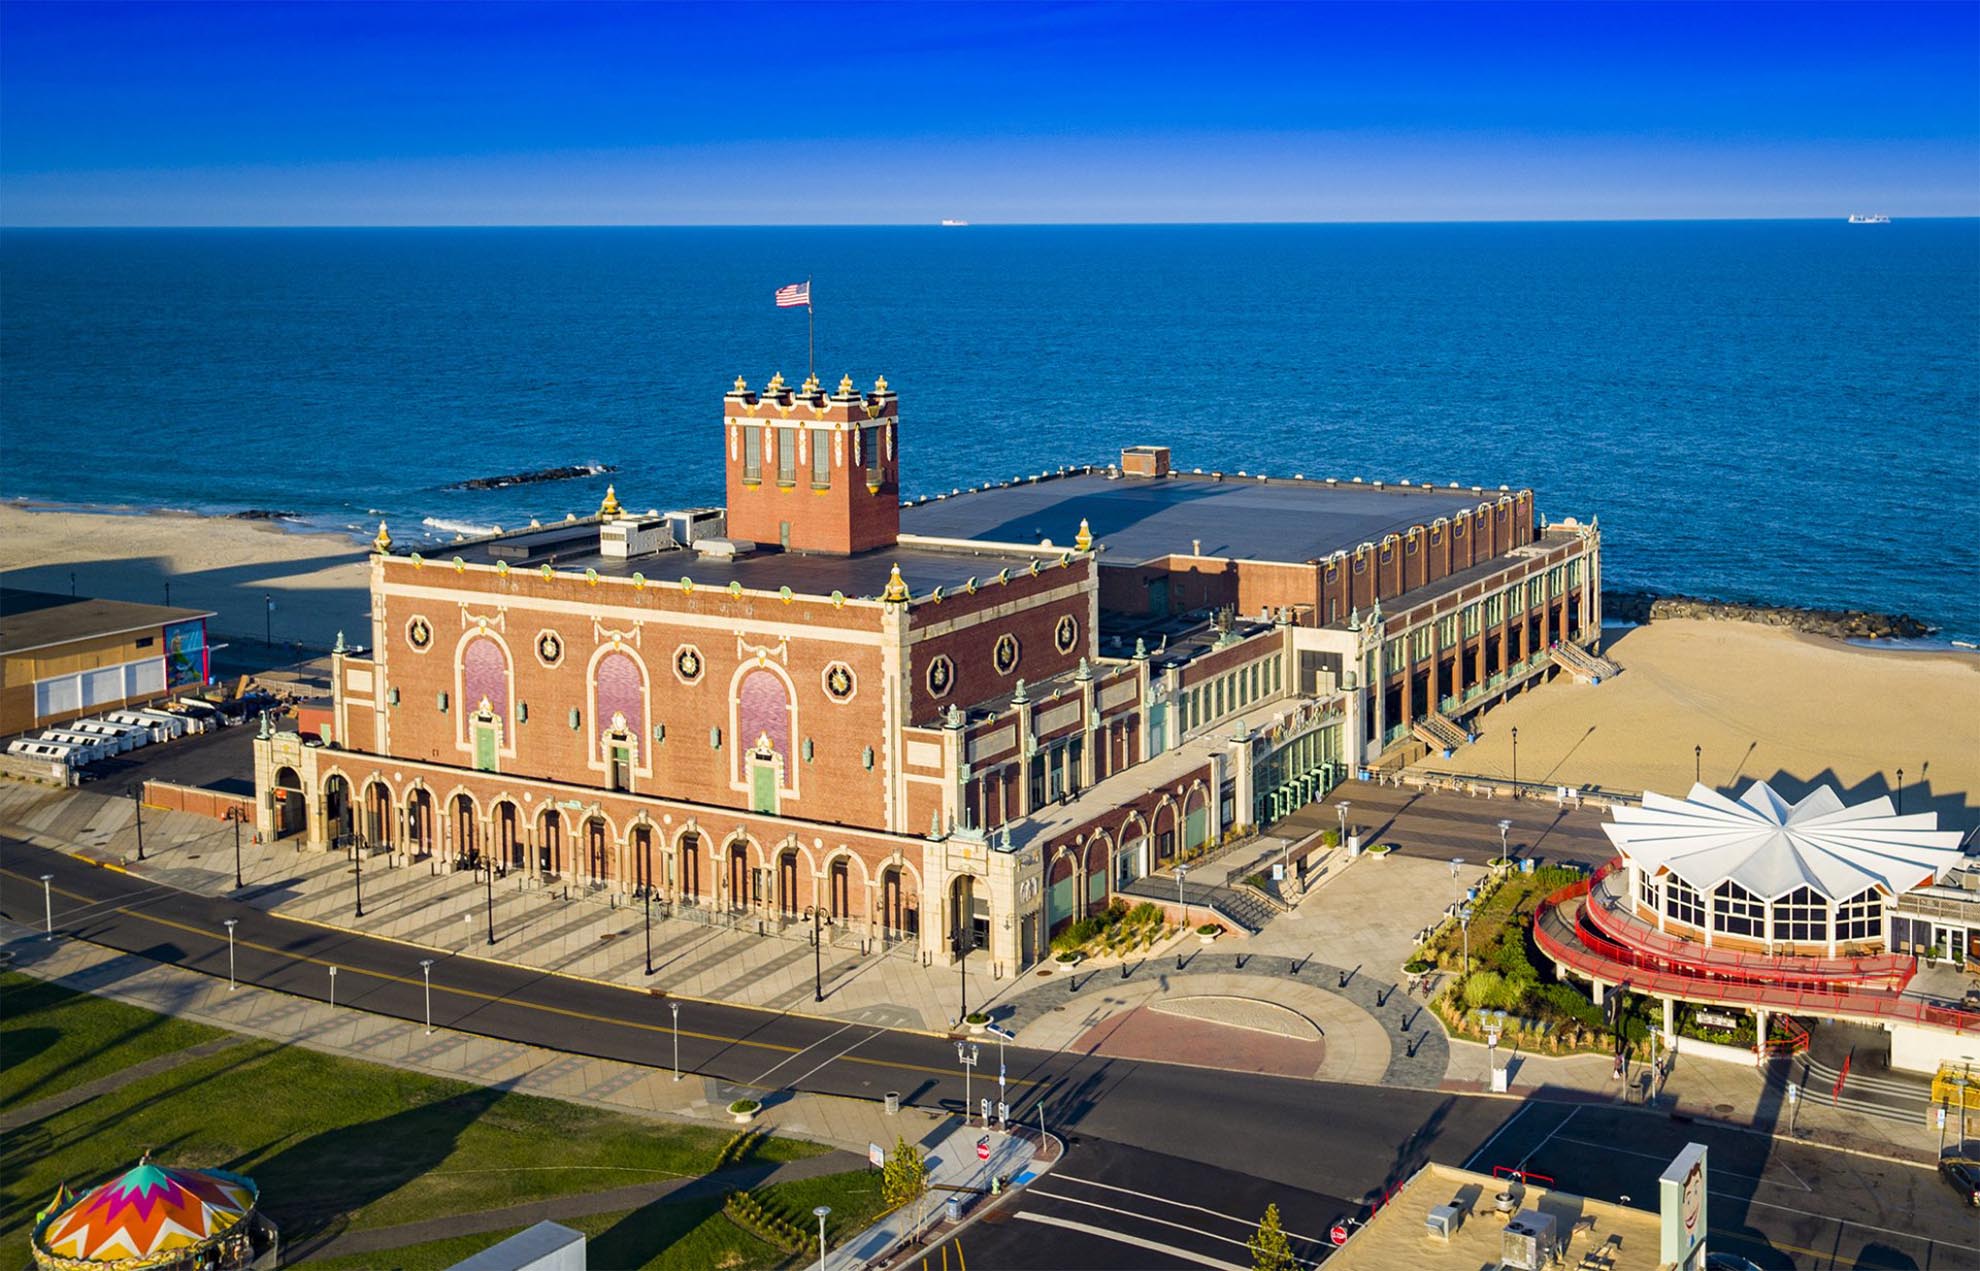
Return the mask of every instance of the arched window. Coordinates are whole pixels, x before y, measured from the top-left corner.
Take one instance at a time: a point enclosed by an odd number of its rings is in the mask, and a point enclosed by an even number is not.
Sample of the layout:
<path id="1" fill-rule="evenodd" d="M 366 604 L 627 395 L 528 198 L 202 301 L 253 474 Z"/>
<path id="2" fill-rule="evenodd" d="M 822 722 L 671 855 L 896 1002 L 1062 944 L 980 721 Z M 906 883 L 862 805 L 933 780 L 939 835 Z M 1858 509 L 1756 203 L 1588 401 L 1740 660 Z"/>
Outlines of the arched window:
<path id="1" fill-rule="evenodd" d="M 1720 883 L 1713 891 L 1713 929 L 1724 934 L 1759 938 L 1764 935 L 1765 903 L 1731 879 Z"/>
<path id="2" fill-rule="evenodd" d="M 623 650 L 612 650 L 602 655 L 594 665 L 592 689 L 594 726 L 597 730 L 599 756 L 609 762 L 613 760 L 615 747 L 627 750 L 626 761 L 638 766 L 646 722 L 646 682 L 642 667 L 633 655 Z"/>
<path id="3" fill-rule="evenodd" d="M 1773 901 L 1773 939 L 1777 941 L 1825 943 L 1829 940 L 1827 902 L 1826 897 L 1804 885 Z"/>
<path id="4" fill-rule="evenodd" d="M 509 728 L 510 690 L 509 657 L 500 642 L 491 636 L 481 635 L 467 641 L 460 653 L 461 708 L 457 713 L 460 723 L 460 741 L 471 746 L 491 743 L 495 749 L 512 750 Z M 488 763 L 476 765 L 491 770 L 494 765 L 490 755 Z"/>
<path id="5" fill-rule="evenodd" d="M 787 688 L 782 678 L 772 671 L 760 668 L 749 671 L 742 679 L 738 688 L 737 709 L 740 746 L 745 749 L 757 747 L 767 737 L 769 749 L 782 757 L 790 753 L 790 706 Z"/>

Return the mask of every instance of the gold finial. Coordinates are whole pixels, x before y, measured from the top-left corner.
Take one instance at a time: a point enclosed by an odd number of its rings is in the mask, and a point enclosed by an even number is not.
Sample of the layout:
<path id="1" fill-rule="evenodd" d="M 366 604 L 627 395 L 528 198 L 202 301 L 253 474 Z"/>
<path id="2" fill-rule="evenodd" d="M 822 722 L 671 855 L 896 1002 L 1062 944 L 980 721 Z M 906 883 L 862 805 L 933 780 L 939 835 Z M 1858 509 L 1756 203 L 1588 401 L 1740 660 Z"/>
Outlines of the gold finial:
<path id="1" fill-rule="evenodd" d="M 780 371 L 774 374 L 767 387 L 771 391 L 781 390 L 784 386 L 784 379 Z"/>
<path id="2" fill-rule="evenodd" d="M 910 592 L 902 576 L 898 565 L 896 562 L 891 569 L 890 577 L 883 592 L 882 600 L 892 603 L 906 603 L 910 598 Z"/>
<path id="3" fill-rule="evenodd" d="M 389 554 L 392 544 L 385 522 L 381 520 L 378 533 L 373 542 L 374 549 L 380 554 Z"/>
<path id="4" fill-rule="evenodd" d="M 1087 519 L 1082 517 L 1074 545 L 1074 551 L 1082 553 L 1090 551 L 1094 542 Z"/>
<path id="5" fill-rule="evenodd" d="M 803 389 L 806 394 L 816 393 L 820 388 L 822 383 L 814 373 L 808 375 L 803 384 Z"/>
<path id="6" fill-rule="evenodd" d="M 738 375 L 735 380 L 731 392 L 739 394 L 747 392 L 747 384 L 745 379 L 742 375 Z"/>
<path id="7" fill-rule="evenodd" d="M 884 375 L 877 377 L 875 392 L 883 396 L 889 391 L 887 382 Z"/>
<path id="8" fill-rule="evenodd" d="M 852 394 L 854 391 L 854 383 L 849 374 L 843 375 L 838 387 L 839 394 L 843 396 Z"/>
<path id="9" fill-rule="evenodd" d="M 616 498 L 615 486 L 608 484 L 608 489 L 598 510 L 598 516 L 607 518 L 620 516 L 624 511 Z"/>

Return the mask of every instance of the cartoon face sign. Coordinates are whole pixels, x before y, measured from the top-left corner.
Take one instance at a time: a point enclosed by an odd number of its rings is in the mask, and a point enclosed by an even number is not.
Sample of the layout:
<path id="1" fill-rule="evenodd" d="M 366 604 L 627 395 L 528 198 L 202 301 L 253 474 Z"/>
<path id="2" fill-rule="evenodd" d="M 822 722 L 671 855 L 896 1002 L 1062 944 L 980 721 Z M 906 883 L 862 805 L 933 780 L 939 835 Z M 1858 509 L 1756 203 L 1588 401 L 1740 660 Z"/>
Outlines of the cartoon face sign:
<path id="1" fill-rule="evenodd" d="M 1079 624 L 1071 614 L 1060 617 L 1054 628 L 1054 647 L 1062 654 L 1070 653 L 1074 648 L 1079 638 Z"/>
<path id="2" fill-rule="evenodd" d="M 544 665 L 554 667 L 560 663 L 564 652 L 564 646 L 560 636 L 555 631 L 545 630 L 538 635 L 535 646 L 536 655 Z"/>
<path id="3" fill-rule="evenodd" d="M 674 666 L 677 676 L 685 683 L 691 684 L 697 682 L 703 674 L 704 664 L 702 657 L 697 648 L 691 645 L 683 645 L 677 650 L 674 661 Z"/>
<path id="4" fill-rule="evenodd" d="M 938 655 L 931 662 L 926 673 L 926 681 L 929 692 L 936 697 L 946 696 L 953 685 L 954 668 L 950 658 L 945 655 Z"/>
<path id="5" fill-rule="evenodd" d="M 843 702 L 851 699 L 856 689 L 856 679 L 850 667 L 842 662 L 833 662 L 826 667 L 823 673 L 822 680 L 826 694 L 834 701 Z"/>
<path id="6" fill-rule="evenodd" d="M 427 620 L 422 617 L 415 616 L 407 625 L 406 632 L 408 644 L 417 651 L 425 651 L 431 647 L 433 636 L 432 629 Z"/>
<path id="7" fill-rule="evenodd" d="M 1020 647 L 1016 636 L 1006 633 L 997 638 L 992 651 L 993 668 L 1000 674 L 1009 675 L 1017 668 L 1020 658 Z"/>

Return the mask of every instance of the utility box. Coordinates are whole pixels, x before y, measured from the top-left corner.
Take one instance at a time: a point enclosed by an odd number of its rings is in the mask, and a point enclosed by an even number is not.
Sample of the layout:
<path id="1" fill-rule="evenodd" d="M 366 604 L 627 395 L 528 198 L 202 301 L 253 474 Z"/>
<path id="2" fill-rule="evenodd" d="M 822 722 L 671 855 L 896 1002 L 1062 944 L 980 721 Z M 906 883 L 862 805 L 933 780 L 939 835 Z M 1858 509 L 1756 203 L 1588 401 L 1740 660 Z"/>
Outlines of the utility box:
<path id="1" fill-rule="evenodd" d="M 673 546 L 672 525 L 664 516 L 616 519 L 602 526 L 600 534 L 600 554 L 605 558 L 626 559 L 650 555 Z"/>
<path id="2" fill-rule="evenodd" d="M 1453 1202 L 1435 1207 L 1428 1212 L 1426 1219 L 1426 1234 L 1447 1242 L 1461 1227 L 1464 1216 L 1464 1208 L 1458 1204 Z"/>
<path id="3" fill-rule="evenodd" d="M 1552 1264 L 1556 1247 L 1557 1227 L 1554 1215 L 1535 1210 L 1527 1210 L 1517 1214 L 1508 1223 L 1503 1233 L 1501 1264 L 1510 1271 L 1543 1271 Z"/>

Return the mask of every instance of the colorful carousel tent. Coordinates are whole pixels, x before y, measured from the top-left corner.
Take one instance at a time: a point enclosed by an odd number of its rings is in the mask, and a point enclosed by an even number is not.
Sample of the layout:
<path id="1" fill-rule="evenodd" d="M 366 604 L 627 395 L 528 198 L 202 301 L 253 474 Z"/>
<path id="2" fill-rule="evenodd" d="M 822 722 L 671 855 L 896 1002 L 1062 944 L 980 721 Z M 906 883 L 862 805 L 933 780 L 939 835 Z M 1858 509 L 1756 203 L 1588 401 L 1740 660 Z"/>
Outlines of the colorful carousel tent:
<path id="1" fill-rule="evenodd" d="M 57 1271 L 136 1271 L 140 1269 L 244 1265 L 251 1221 L 259 1196 L 253 1181 L 225 1171 L 177 1169 L 152 1164 L 147 1157 L 125 1173 L 86 1192 L 65 1206 L 58 1202 L 35 1226 L 32 1249 L 38 1266 Z"/>

